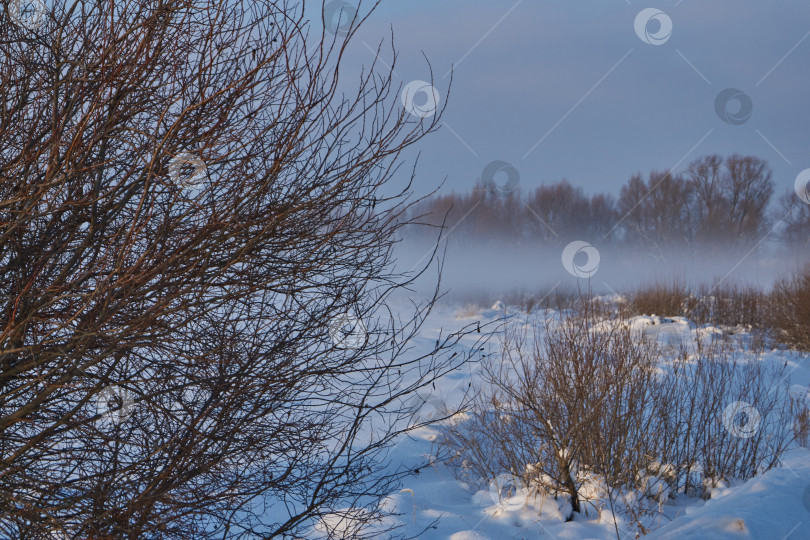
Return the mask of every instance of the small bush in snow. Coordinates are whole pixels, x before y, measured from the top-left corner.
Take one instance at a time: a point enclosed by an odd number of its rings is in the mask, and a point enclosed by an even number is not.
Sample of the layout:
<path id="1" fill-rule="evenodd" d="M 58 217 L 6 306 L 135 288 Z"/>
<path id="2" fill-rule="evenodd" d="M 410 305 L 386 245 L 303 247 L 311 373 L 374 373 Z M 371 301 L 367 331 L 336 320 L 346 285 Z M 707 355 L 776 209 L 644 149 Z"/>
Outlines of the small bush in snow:
<path id="1" fill-rule="evenodd" d="M 445 443 L 459 477 L 485 487 L 490 480 L 508 472 L 531 490 L 563 498 L 570 505 L 569 520 L 576 513 L 602 512 L 621 513 L 644 534 L 662 505 L 678 492 L 707 497 L 717 484 L 749 478 L 776 465 L 792 436 L 784 368 L 766 369 L 760 361 L 721 342 L 708 347 L 701 342 L 679 349 L 676 358 L 667 358 L 657 344 L 637 337 L 622 319 L 606 320 L 588 306 L 547 321 L 530 336 L 524 328 L 508 327 L 502 338 L 502 356 L 484 361 L 484 383 L 466 421 L 449 427 Z M 740 402 L 750 407 L 728 413 L 729 404 Z"/>

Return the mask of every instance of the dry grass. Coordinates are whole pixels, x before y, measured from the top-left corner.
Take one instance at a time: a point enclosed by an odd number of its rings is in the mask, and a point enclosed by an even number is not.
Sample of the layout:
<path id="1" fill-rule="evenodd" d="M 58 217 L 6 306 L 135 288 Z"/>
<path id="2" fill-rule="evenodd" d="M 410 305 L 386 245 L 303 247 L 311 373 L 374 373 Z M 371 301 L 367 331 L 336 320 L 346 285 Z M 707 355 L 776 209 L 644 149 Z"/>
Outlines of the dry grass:
<path id="1" fill-rule="evenodd" d="M 771 294 L 771 321 L 777 339 L 793 347 L 804 350 L 810 350 L 810 264 L 791 276 L 778 281 Z"/>
<path id="2" fill-rule="evenodd" d="M 641 315 L 683 316 L 697 323 L 731 327 L 742 326 L 769 335 L 777 341 L 791 347 L 802 350 L 810 350 L 810 264 L 803 269 L 779 280 L 771 291 L 764 291 L 753 286 L 728 283 L 690 287 L 680 282 L 662 283 L 639 289 L 632 294 L 629 308 L 631 313 Z"/>
<path id="3" fill-rule="evenodd" d="M 744 325 L 753 328 L 762 328 L 766 322 L 766 309 L 768 305 L 768 295 L 755 287 L 730 283 L 721 283 L 711 286 L 704 284 L 694 288 L 677 281 L 669 283 L 660 283 L 634 291 L 629 307 L 635 314 L 670 316 L 683 316 L 699 324 L 710 324 L 732 326 Z"/>
<path id="4" fill-rule="evenodd" d="M 578 310 L 586 304 L 617 316 L 647 315 L 670 316 L 683 316 L 699 325 L 707 324 L 735 328 L 741 326 L 753 332 L 752 337 L 759 341 L 768 336 L 785 345 L 801 350 L 810 350 L 810 264 L 804 269 L 778 281 L 772 290 L 768 291 L 749 285 L 727 282 L 691 286 L 681 281 L 661 282 L 642 287 L 629 294 L 627 303 L 614 303 L 598 300 L 591 292 L 559 287 L 551 291 L 539 292 L 518 291 L 495 297 L 483 291 L 454 298 L 469 304 L 489 308 L 497 299 L 526 313 L 547 309 L 562 311 Z"/>
<path id="5" fill-rule="evenodd" d="M 472 292 L 466 291 L 462 293 L 452 292 L 447 295 L 448 299 L 466 305 L 464 310 L 469 312 L 470 306 L 477 306 L 481 308 L 489 308 L 497 301 L 501 301 L 505 305 L 519 309 L 523 313 L 530 314 L 536 311 L 548 309 L 560 311 L 581 309 L 583 302 L 601 305 L 604 309 L 619 310 L 624 306 L 612 304 L 606 300 L 600 300 L 589 291 L 570 287 L 557 286 L 553 288 L 535 290 L 519 289 L 501 294 L 494 294 L 484 290 Z"/>

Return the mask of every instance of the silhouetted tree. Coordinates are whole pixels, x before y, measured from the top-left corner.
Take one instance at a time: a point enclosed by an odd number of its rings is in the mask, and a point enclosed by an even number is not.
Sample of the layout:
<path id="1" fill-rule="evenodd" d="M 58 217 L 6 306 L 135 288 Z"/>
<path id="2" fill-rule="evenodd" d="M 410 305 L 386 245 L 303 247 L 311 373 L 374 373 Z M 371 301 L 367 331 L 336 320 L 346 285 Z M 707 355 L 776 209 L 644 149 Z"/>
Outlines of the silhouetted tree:
<path id="1" fill-rule="evenodd" d="M 403 110 L 390 71 L 371 64 L 348 96 L 340 83 L 342 54 L 363 16 L 345 11 L 337 35 L 327 32 L 335 18 L 310 24 L 299 1 L 123 1 L 113 2 L 58 2 L 41 18 L 22 23 L 7 1 L 0 15 L 0 499 L 0 537 L 50 539 L 55 532 L 70 538 L 259 538 L 339 535 L 313 526 L 333 512 L 356 538 L 383 511 L 377 503 L 406 471 L 387 473 L 380 466 L 386 448 L 403 429 L 404 398 L 467 359 L 470 351 L 444 354 L 466 331 L 443 335 L 423 354 L 414 354 L 409 347 L 437 296 L 417 305 L 413 314 L 391 312 L 385 302 L 415 277 L 391 272 L 392 251 L 408 192 L 381 195 L 401 152 L 435 129 L 441 115 L 417 121 Z"/>
<path id="2" fill-rule="evenodd" d="M 791 190 L 779 197 L 778 204 L 774 210 L 772 219 L 776 221 L 782 220 L 785 224 L 781 231 L 781 240 L 790 248 L 795 252 L 798 252 L 798 248 L 805 248 L 810 247 L 810 205 L 798 198 L 794 190 Z"/>
<path id="3" fill-rule="evenodd" d="M 697 212 L 698 234 L 698 242 L 712 246 L 721 243 L 726 246 L 739 247 L 748 247 L 760 239 L 766 232 L 768 221 L 767 210 L 774 189 L 771 172 L 766 162 L 759 158 L 734 154 L 724 160 L 716 155 L 708 156 L 697 160 L 690 165 L 688 174 L 694 189 Z"/>
<path id="4" fill-rule="evenodd" d="M 690 247 L 694 234 L 694 227 L 691 196 L 689 186 L 683 177 L 665 172 L 651 172 L 646 183 L 639 175 L 635 175 L 621 190 L 618 202 L 619 213 L 624 216 L 625 240 L 632 246 L 640 246 L 656 257 L 663 257 L 668 250 L 675 249 L 681 252 Z"/>
<path id="5" fill-rule="evenodd" d="M 453 244 L 462 245 L 471 242 L 520 247 L 559 246 L 576 239 L 593 241 L 602 246 L 613 244 L 634 251 L 638 250 L 657 259 L 691 256 L 698 250 L 715 249 L 749 249 L 767 233 L 769 223 L 768 208 L 773 191 L 772 173 L 764 159 L 734 154 L 726 158 L 716 155 L 701 157 L 690 164 L 684 174 L 656 171 L 651 172 L 645 181 L 640 174 L 634 175 L 620 190 L 618 199 L 606 194 L 587 195 L 584 190 L 565 181 L 541 185 L 523 192 L 493 193 L 480 183 L 469 193 L 443 195 L 430 198 L 417 206 L 415 214 L 435 227 L 445 224 L 453 230 Z M 801 210 L 794 214 L 793 231 L 800 231 Z"/>

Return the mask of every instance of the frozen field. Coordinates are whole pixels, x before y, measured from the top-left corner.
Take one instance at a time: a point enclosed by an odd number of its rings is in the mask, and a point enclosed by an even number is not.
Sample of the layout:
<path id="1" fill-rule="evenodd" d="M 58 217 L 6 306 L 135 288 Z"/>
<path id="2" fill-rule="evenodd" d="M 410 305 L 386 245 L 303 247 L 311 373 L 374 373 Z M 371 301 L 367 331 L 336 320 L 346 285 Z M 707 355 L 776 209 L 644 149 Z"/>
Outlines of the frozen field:
<path id="1" fill-rule="evenodd" d="M 589 511 L 587 516 L 576 516 L 573 521 L 565 522 L 566 498 L 537 497 L 522 490 L 510 497 L 496 485 L 474 486 L 455 480 L 451 471 L 441 463 L 419 467 L 434 458 L 444 430 L 440 424 L 415 430 L 410 437 L 403 437 L 390 453 L 391 466 L 406 465 L 420 471 L 403 482 L 401 491 L 390 494 L 384 504 L 402 514 L 396 519 L 407 537 L 423 532 L 421 538 L 460 540 L 558 538 L 617 538 L 617 533 L 610 512 Z M 713 490 L 710 499 L 692 498 L 679 494 L 660 507 L 660 513 L 650 524 L 654 530 L 648 538 L 746 538 L 791 539 L 810 538 L 810 451 L 791 442 L 791 447 L 783 456 L 783 465 L 739 485 L 721 486 Z M 497 309 L 479 310 L 443 304 L 432 315 L 430 328 L 453 328 L 472 320 L 491 321 L 512 313 L 511 324 L 533 324 L 540 315 L 519 313 L 497 304 Z M 772 350 L 764 355 L 763 362 L 787 363 L 792 393 L 798 399 L 810 399 L 810 357 L 787 351 Z M 425 397 L 424 415 L 444 403 L 452 404 L 477 376 L 476 365 L 469 365 L 437 382 L 436 391 Z M 721 334 L 721 330 L 713 327 L 697 328 L 684 319 L 656 319 L 658 340 L 710 338 Z M 641 336 L 647 336 L 652 317 L 638 317 L 630 321 Z M 622 538 L 635 537 L 619 515 L 616 525 Z M 735 338 L 743 348 L 748 336 L 735 328 Z M 432 338 L 430 330 L 421 337 L 421 347 L 428 347 Z M 498 346 L 497 339 L 490 342 L 490 353 Z M 464 422 L 463 416 L 449 421 Z"/>

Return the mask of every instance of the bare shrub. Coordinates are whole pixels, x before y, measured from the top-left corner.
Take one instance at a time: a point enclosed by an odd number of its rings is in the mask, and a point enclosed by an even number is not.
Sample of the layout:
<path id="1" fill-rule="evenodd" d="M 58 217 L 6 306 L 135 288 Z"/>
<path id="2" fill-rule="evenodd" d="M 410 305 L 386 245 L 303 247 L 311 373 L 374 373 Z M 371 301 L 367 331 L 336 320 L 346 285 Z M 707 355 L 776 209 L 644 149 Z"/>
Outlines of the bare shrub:
<path id="1" fill-rule="evenodd" d="M 711 286 L 705 283 L 694 288 L 676 279 L 671 282 L 661 282 L 636 290 L 631 296 L 630 309 L 638 315 L 683 316 L 699 324 L 734 326 L 740 325 L 756 329 L 766 328 L 768 324 L 768 295 L 757 287 L 735 283 L 719 282 Z"/>
<path id="2" fill-rule="evenodd" d="M 608 480 L 608 485 L 636 485 L 635 475 L 648 461 L 646 456 L 652 452 L 643 435 L 650 429 L 652 417 L 642 413 L 653 406 L 654 360 L 653 349 L 631 338 L 629 328 L 616 325 L 595 328 L 596 318 L 571 316 L 560 321 L 546 320 L 543 335 L 536 334 L 531 342 L 523 331 L 513 327 L 507 329 L 502 341 L 503 355 L 498 361 L 484 363 L 484 379 L 489 387 L 472 411 L 472 420 L 451 431 L 448 442 L 456 451 L 453 461 L 460 466 L 460 472 L 481 483 L 505 471 L 512 473 L 527 486 L 539 486 L 557 496 L 562 494 L 568 497 L 572 512 L 583 512 L 590 497 L 581 490 L 590 473 L 596 473 Z"/>
<path id="3" fill-rule="evenodd" d="M 682 347 L 676 358 L 668 360 L 657 346 L 639 338 L 623 319 L 606 320 L 585 305 L 579 310 L 548 319 L 530 335 L 524 328 L 510 327 L 502 334 L 502 356 L 483 362 L 484 381 L 467 421 L 449 426 L 445 443 L 453 469 L 460 479 L 482 486 L 500 474 L 508 473 L 529 490 L 568 498 L 571 513 L 606 510 L 625 513 L 641 534 L 648 530 L 650 519 L 671 494 L 679 491 L 706 497 L 717 483 L 746 479 L 775 466 L 791 438 L 789 402 L 783 367 L 766 368 L 759 360 L 746 357 L 723 344 L 707 347 L 697 343 Z"/>
<path id="4" fill-rule="evenodd" d="M 810 387 L 802 394 L 791 396 L 791 411 L 794 416 L 793 426 L 794 434 L 794 439 L 800 447 L 806 448 L 810 446 L 810 408 L 807 403 L 810 402 Z"/>
<path id="5" fill-rule="evenodd" d="M 766 324 L 767 294 L 754 286 L 735 283 L 721 282 L 711 286 L 704 284 L 697 288 L 693 297 L 700 300 L 693 300 L 689 305 L 690 309 L 685 316 L 700 324 L 712 324 L 734 326 L 740 325 L 752 328 L 761 328 Z"/>
<path id="6" fill-rule="evenodd" d="M 631 294 L 629 312 L 640 315 L 683 316 L 699 324 L 721 325 L 731 327 L 742 326 L 754 332 L 755 341 L 760 341 L 770 335 L 786 345 L 804 350 L 810 349 L 810 265 L 776 282 L 772 290 L 768 292 L 751 285 L 718 282 L 711 286 L 707 284 L 691 287 L 679 281 L 663 282 L 640 288 Z"/>
<path id="7" fill-rule="evenodd" d="M 518 308 L 523 313 L 530 314 L 538 310 L 553 310 L 560 311 L 580 309 L 585 301 L 592 305 L 590 309 L 602 312 L 623 312 L 626 308 L 624 300 L 617 300 L 607 297 L 595 296 L 592 291 L 570 286 L 557 285 L 550 290 L 546 289 L 535 290 L 522 288 L 500 294 L 482 290 L 458 292 L 451 291 L 447 297 L 460 303 L 489 307 L 500 301 L 502 305 Z"/>
<path id="8" fill-rule="evenodd" d="M 582 304 L 583 298 L 583 292 L 573 287 L 556 286 L 552 291 L 539 292 L 521 291 L 504 295 L 502 300 L 508 305 L 514 305 L 520 307 L 523 312 L 530 313 L 538 309 L 547 309 L 562 310 L 573 309 Z"/>
<path id="9" fill-rule="evenodd" d="M 399 434 L 405 398 L 465 361 L 469 353 L 446 351 L 476 327 L 443 335 L 421 355 L 410 354 L 411 342 L 437 298 L 435 292 L 410 313 L 392 313 L 386 299 L 410 285 L 420 269 L 403 275 L 394 270 L 393 250 L 401 215 L 409 210 L 409 188 L 388 189 L 404 151 L 440 125 L 441 112 L 418 121 L 402 107 L 393 64 L 384 69 L 374 59 L 349 86 L 343 81 L 345 49 L 375 1 L 351 17 L 344 11 L 344 31 L 331 33 L 326 2 L 313 11 L 292 0 L 51 2 L 41 28 L 31 29 L 15 24 L 7 9 L 0 10 L 0 384 L 0 537 L 45 538 L 53 529 L 70 538 L 151 538 L 170 539 L 314 537 L 314 527 L 347 507 L 353 524 L 373 524 L 382 511 L 378 503 L 406 473 L 381 467 L 387 445 Z"/>
<path id="10" fill-rule="evenodd" d="M 794 438 L 801 447 L 807 448 L 810 444 L 810 409 L 807 405 L 806 401 L 803 397 L 802 401 L 796 400 L 794 401 L 795 409 L 794 432 Z"/>
<path id="11" fill-rule="evenodd" d="M 788 277 L 782 279 L 776 283 L 771 295 L 772 321 L 776 338 L 788 345 L 802 349 L 810 349 L 810 264 L 801 270 Z"/>
<path id="12" fill-rule="evenodd" d="M 790 405 L 784 365 L 778 364 L 766 365 L 755 356 L 732 350 L 728 343 L 723 342 L 704 347 L 696 340 L 697 354 L 673 359 L 659 381 L 656 437 L 661 440 L 658 446 L 662 461 L 674 465 L 671 488 L 688 494 L 709 497 L 707 489 L 722 481 L 744 480 L 778 465 L 779 458 L 792 438 L 789 431 Z"/>
<path id="13" fill-rule="evenodd" d="M 686 284 L 674 279 L 671 283 L 659 282 L 636 290 L 631 296 L 630 307 L 636 314 L 643 315 L 678 316 L 685 316 L 693 302 L 689 289 Z"/>

